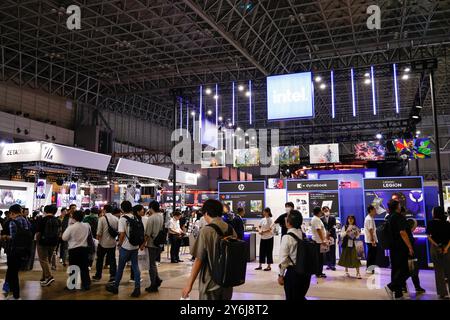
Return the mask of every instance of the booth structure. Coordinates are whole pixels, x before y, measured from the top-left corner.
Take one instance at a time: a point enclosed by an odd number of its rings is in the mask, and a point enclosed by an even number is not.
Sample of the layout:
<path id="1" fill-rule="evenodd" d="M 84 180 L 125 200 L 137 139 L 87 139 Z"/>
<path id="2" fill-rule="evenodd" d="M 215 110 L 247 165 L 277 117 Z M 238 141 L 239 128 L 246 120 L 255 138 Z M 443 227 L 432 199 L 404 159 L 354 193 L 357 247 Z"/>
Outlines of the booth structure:
<path id="1" fill-rule="evenodd" d="M 428 242 L 426 231 L 426 213 L 425 198 L 423 186 L 423 178 L 419 176 L 417 177 L 386 177 L 380 178 L 364 179 L 364 201 L 365 207 L 372 205 L 375 207 L 377 214 L 375 218 L 377 225 L 382 224 L 388 212 L 388 202 L 393 199 L 399 201 L 401 206 L 405 208 L 406 212 L 406 219 L 417 219 L 418 226 L 413 235 L 415 239 L 415 252 L 418 259 L 420 268 L 427 268 L 430 261 Z"/>
<path id="2" fill-rule="evenodd" d="M 218 188 L 219 200 L 228 204 L 233 212 L 237 212 L 238 207 L 244 208 L 245 212 L 245 220 L 248 221 L 248 219 L 256 221 L 262 218 L 262 212 L 266 204 L 265 201 L 265 197 L 266 181 L 242 181 L 238 182 L 218 182 Z M 248 245 L 249 251 L 248 262 L 256 260 L 257 244 L 257 234 L 254 232 L 244 232 L 244 240 Z"/>
<path id="3" fill-rule="evenodd" d="M 262 218 L 262 212 L 265 206 L 265 195 L 266 181 L 242 181 L 240 182 L 218 182 L 218 188 L 219 200 L 228 204 L 233 212 L 237 212 L 238 207 L 244 208 L 246 218 Z"/>
<path id="4" fill-rule="evenodd" d="M 291 202 L 294 204 L 294 208 L 302 213 L 303 219 L 308 219 L 312 218 L 312 214 L 314 207 L 322 207 L 326 206 L 330 208 L 330 213 L 336 217 L 340 216 L 339 184 L 339 180 L 288 180 L 287 185 L 286 202 Z"/>

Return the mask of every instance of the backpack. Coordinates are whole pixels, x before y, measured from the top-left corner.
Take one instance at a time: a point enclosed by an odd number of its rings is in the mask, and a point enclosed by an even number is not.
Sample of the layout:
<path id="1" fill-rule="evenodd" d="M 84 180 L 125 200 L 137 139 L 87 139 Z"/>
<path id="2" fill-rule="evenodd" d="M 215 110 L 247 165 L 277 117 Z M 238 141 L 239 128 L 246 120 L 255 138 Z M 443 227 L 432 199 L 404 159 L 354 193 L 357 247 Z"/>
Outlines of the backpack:
<path id="1" fill-rule="evenodd" d="M 293 237 L 297 242 L 296 264 L 293 265 L 294 269 L 298 274 L 303 275 L 311 275 L 316 274 L 320 271 L 319 254 L 317 248 L 316 243 L 304 237 L 305 240 L 299 239 L 296 234 L 290 233 L 285 234 Z M 293 262 L 290 256 L 289 259 Z"/>
<path id="2" fill-rule="evenodd" d="M 139 246 L 143 244 L 145 240 L 145 236 L 144 227 L 141 219 L 138 217 L 131 218 L 125 215 L 123 217 L 126 219 L 129 225 L 129 235 L 127 235 L 127 237 L 131 245 L 135 246 Z"/>
<path id="3" fill-rule="evenodd" d="M 59 241 L 60 231 L 60 221 L 55 217 L 49 217 L 45 223 L 44 230 L 41 231 L 40 244 L 47 246 L 55 246 L 57 245 Z"/>
<path id="4" fill-rule="evenodd" d="M 158 247 L 159 246 L 166 244 L 167 240 L 167 231 L 164 226 L 164 224 L 163 224 L 161 229 L 158 233 L 157 235 L 153 240 L 153 244 Z"/>
<path id="5" fill-rule="evenodd" d="M 109 235 L 114 239 L 116 239 L 119 234 L 119 232 L 111 226 L 105 214 L 106 223 L 107 221 L 108 231 Z"/>
<path id="6" fill-rule="evenodd" d="M 377 234 L 379 242 L 382 248 L 386 250 L 387 249 L 391 249 L 393 245 L 393 234 L 389 217 L 386 221 L 377 228 Z"/>
<path id="7" fill-rule="evenodd" d="M 14 220 L 10 220 L 16 224 L 16 228 L 17 228 L 15 236 L 11 243 L 9 248 L 10 252 L 14 252 L 22 257 L 27 257 L 31 254 L 31 250 L 33 239 L 33 235 L 31 230 L 23 228 L 21 224 Z"/>
<path id="8" fill-rule="evenodd" d="M 233 229 L 229 224 L 226 234 L 223 233 L 219 226 L 212 224 L 208 224 L 207 226 L 211 227 L 216 231 L 220 238 L 216 245 L 216 253 L 213 261 L 209 261 L 209 266 L 213 281 L 218 285 L 225 288 L 237 286 L 241 285 L 245 283 L 246 271 L 248 255 L 248 247 L 246 242 L 233 237 Z"/>

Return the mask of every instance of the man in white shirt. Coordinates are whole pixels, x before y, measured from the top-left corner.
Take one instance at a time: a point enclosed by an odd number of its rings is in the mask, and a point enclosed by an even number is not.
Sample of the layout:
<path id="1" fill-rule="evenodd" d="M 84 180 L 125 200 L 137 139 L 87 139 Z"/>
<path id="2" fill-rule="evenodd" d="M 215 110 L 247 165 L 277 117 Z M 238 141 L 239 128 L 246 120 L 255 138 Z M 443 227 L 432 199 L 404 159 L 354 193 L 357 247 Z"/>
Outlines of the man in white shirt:
<path id="1" fill-rule="evenodd" d="M 179 259 L 179 254 L 181 243 L 182 238 L 184 234 L 180 226 L 180 225 L 179 221 L 181 217 L 181 213 L 179 211 L 175 211 L 169 225 L 169 239 L 171 246 L 170 253 L 171 259 L 171 263 L 178 263 L 183 261 Z"/>
<path id="2" fill-rule="evenodd" d="M 119 220 L 118 226 L 119 238 L 119 263 L 115 278 L 115 282 L 106 286 L 106 290 L 114 294 L 118 294 L 118 289 L 127 262 L 131 260 L 131 266 L 133 270 L 135 282 L 135 288 L 130 297 L 140 297 L 140 272 L 138 262 L 138 257 L 139 245 L 135 246 L 129 242 L 130 230 L 128 219 L 137 219 L 132 212 L 133 208 L 131 203 L 128 201 L 123 201 L 121 204 L 121 208 L 124 213 L 122 217 Z"/>
<path id="3" fill-rule="evenodd" d="M 280 269 L 278 277 L 278 283 L 284 286 L 286 300 L 306 300 L 305 296 L 310 286 L 311 275 L 304 274 L 300 275 L 295 271 L 294 266 L 297 262 L 297 254 L 298 240 L 295 238 L 303 239 L 303 235 L 301 230 L 302 222 L 302 216 L 300 212 L 296 210 L 292 210 L 286 219 L 287 235 L 282 237 L 280 249 L 280 263 L 279 267 Z"/>
<path id="4" fill-rule="evenodd" d="M 318 252 L 319 258 L 319 269 L 316 275 L 317 278 L 326 278 L 326 276 L 323 272 L 323 253 L 320 252 L 321 245 L 326 242 L 326 231 L 323 223 L 321 219 L 322 214 L 322 209 L 319 207 L 315 207 L 313 210 L 314 217 L 311 219 L 311 223 L 312 239 L 316 244 Z"/>
<path id="5" fill-rule="evenodd" d="M 105 214 L 99 218 L 98 222 L 97 233 L 97 238 L 99 242 L 97 249 L 96 274 L 91 278 L 95 281 L 101 280 L 104 261 L 106 256 L 107 265 L 109 265 L 110 275 L 109 283 L 115 282 L 116 268 L 117 270 L 115 254 L 116 250 L 116 237 L 111 236 L 109 229 L 116 232 L 118 231 L 118 224 L 119 220 L 112 213 L 113 209 L 111 205 L 105 205 L 103 209 Z"/>
<path id="6" fill-rule="evenodd" d="M 159 287 L 161 286 L 162 281 L 159 276 L 156 261 L 160 254 L 161 248 L 157 245 L 155 245 L 153 241 L 158 235 L 162 231 L 164 231 L 164 218 L 160 211 L 160 206 L 158 201 L 152 201 L 149 205 L 149 210 L 150 214 L 145 225 L 145 237 L 146 241 L 145 245 L 148 251 L 149 257 L 149 268 L 150 286 L 145 289 L 148 292 L 157 292 Z M 163 234 L 167 235 L 166 233 Z"/>
<path id="7" fill-rule="evenodd" d="M 376 227 L 374 218 L 376 214 L 376 210 L 373 205 L 369 205 L 367 209 L 368 214 L 365 219 L 364 226 L 364 235 L 368 253 L 367 260 L 367 266 L 366 273 L 375 273 L 374 266 L 376 265 L 377 249 L 377 245 L 378 241 L 376 231 Z"/>

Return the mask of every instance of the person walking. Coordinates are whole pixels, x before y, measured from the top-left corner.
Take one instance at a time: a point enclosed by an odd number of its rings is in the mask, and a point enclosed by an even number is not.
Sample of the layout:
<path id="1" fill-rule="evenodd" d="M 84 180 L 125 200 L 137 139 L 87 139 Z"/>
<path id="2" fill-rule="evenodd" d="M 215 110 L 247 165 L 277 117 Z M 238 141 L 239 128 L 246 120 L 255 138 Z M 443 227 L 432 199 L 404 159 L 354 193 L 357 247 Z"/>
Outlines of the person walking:
<path id="1" fill-rule="evenodd" d="M 7 269 L 5 279 L 5 283 L 8 287 L 7 292 L 4 287 L 4 294 L 8 300 L 20 300 L 20 288 L 19 271 L 23 262 L 28 260 L 28 257 L 30 253 L 32 237 L 31 229 L 31 225 L 28 220 L 23 217 L 22 213 L 22 209 L 20 205 L 16 204 L 9 207 L 9 216 L 10 222 L 8 225 L 8 234 L 2 236 L 3 240 L 9 240 L 9 245 L 7 251 Z M 8 296 L 9 292 L 12 292 L 12 296 Z"/>
<path id="2" fill-rule="evenodd" d="M 296 301 L 301 300 L 306 300 L 305 297 L 310 285 L 311 275 L 305 274 L 298 274 L 294 268 L 297 262 L 297 256 L 298 239 L 303 240 L 303 233 L 301 229 L 303 221 L 301 213 L 296 210 L 292 210 L 286 219 L 287 234 L 288 236 L 282 238 L 280 250 L 280 263 L 279 268 L 278 283 L 284 286 L 286 300 L 292 300 Z"/>
<path id="3" fill-rule="evenodd" d="M 258 227 L 258 232 L 261 238 L 260 242 L 259 253 L 259 266 L 254 270 L 262 270 L 262 264 L 267 263 L 267 267 L 263 271 L 271 271 L 271 264 L 273 264 L 273 251 L 274 239 L 273 226 L 274 224 L 271 218 L 272 214 L 270 208 L 265 208 L 263 211 L 263 217 L 260 221 Z"/>
<path id="4" fill-rule="evenodd" d="M 327 266 L 327 270 L 335 271 L 336 261 L 336 218 L 331 215 L 330 209 L 327 205 L 322 208 L 323 216 L 321 219 L 324 225 L 325 229 L 327 233 L 327 240 L 330 244 L 330 248 L 328 252 L 324 253 L 324 262 Z"/>
<path id="5" fill-rule="evenodd" d="M 109 267 L 110 278 L 108 282 L 111 283 L 115 281 L 116 271 L 117 268 L 116 263 L 116 238 L 118 234 L 118 227 L 119 219 L 112 214 L 113 209 L 111 205 L 105 205 L 104 208 L 105 214 L 99 218 L 96 237 L 99 242 L 97 248 L 96 273 L 92 278 L 95 282 L 101 280 L 104 263 L 106 256 L 106 262 Z"/>
<path id="6" fill-rule="evenodd" d="M 42 270 L 42 276 L 40 283 L 42 287 L 48 286 L 55 281 L 51 271 L 50 265 L 52 261 L 52 258 L 61 235 L 61 224 L 58 218 L 54 217 L 57 211 L 57 207 L 54 205 L 48 205 L 44 207 L 44 215 L 38 222 L 36 235 L 37 245 L 37 249 L 39 260 Z"/>
<path id="7" fill-rule="evenodd" d="M 150 286 L 145 289 L 146 292 L 157 292 L 162 283 L 162 281 L 158 273 L 158 268 L 156 263 L 159 256 L 161 250 L 159 245 L 154 244 L 154 239 L 162 232 L 165 238 L 166 234 L 164 231 L 164 218 L 160 211 L 160 204 L 156 201 L 152 201 L 149 205 L 149 211 L 150 215 L 147 220 L 145 227 L 145 241 L 146 239 L 145 247 L 147 248 L 149 257 L 149 270 Z"/>
<path id="8" fill-rule="evenodd" d="M 61 223 L 61 236 L 67 228 L 69 224 L 70 215 L 71 215 L 70 211 L 65 207 L 64 207 L 62 208 L 61 209 L 61 214 L 59 218 Z M 59 247 L 59 256 L 60 260 L 58 261 L 64 266 L 62 267 L 66 267 L 66 258 L 67 254 L 68 246 L 67 242 L 63 241 L 62 242 L 62 238 L 60 238 Z"/>
<path id="9" fill-rule="evenodd" d="M 315 207 L 313 210 L 313 217 L 311 220 L 311 225 L 312 239 L 316 244 L 316 250 L 318 251 L 319 261 L 319 265 L 317 273 L 315 278 L 327 278 L 326 274 L 323 273 L 323 264 L 324 256 L 322 252 L 322 246 L 326 246 L 327 241 L 326 240 L 326 232 L 325 227 L 321 219 L 322 215 L 322 209 L 319 207 Z"/>
<path id="10" fill-rule="evenodd" d="M 339 266 L 345 267 L 345 273 L 347 277 L 351 277 L 348 271 L 348 268 L 356 268 L 356 275 L 357 279 L 361 279 L 360 270 L 361 263 L 358 258 L 356 249 L 355 242 L 359 237 L 361 232 L 359 228 L 357 227 L 355 218 L 352 214 L 347 217 L 346 223 L 341 232 L 342 242 L 342 253 L 338 263 Z"/>
<path id="11" fill-rule="evenodd" d="M 193 255 L 195 256 L 195 260 L 191 270 L 190 276 L 186 285 L 182 291 L 182 298 L 188 298 L 194 283 L 199 275 L 200 276 L 199 287 L 199 300 L 231 300 L 233 292 L 233 287 L 222 287 L 215 283 L 212 277 L 211 271 L 207 261 L 215 261 L 216 247 L 220 237 L 213 227 L 205 227 L 200 230 L 199 236 L 194 245 Z M 207 224 L 216 224 L 225 235 L 228 230 L 228 224 L 222 220 L 223 208 L 221 202 L 211 199 L 205 201 L 202 210 Z M 233 232 L 233 237 L 237 237 L 235 232 L 232 228 Z"/>
<path id="12" fill-rule="evenodd" d="M 367 206 L 367 214 L 365 218 L 364 225 L 364 236 L 367 249 L 367 254 L 366 273 L 374 274 L 375 270 L 374 268 L 376 265 L 378 240 L 376 231 L 376 227 L 374 218 L 376 214 L 376 208 L 372 205 Z"/>
<path id="13" fill-rule="evenodd" d="M 392 237 L 392 245 L 390 249 L 391 269 L 391 282 L 385 286 L 385 290 L 392 299 L 398 300 L 403 299 L 403 285 L 410 276 L 408 264 L 408 257 L 414 256 L 414 251 L 411 243 L 409 239 L 407 231 L 409 227 L 406 218 L 401 213 L 400 203 L 396 200 L 392 200 L 388 203 L 389 213 L 389 217 L 386 222 L 389 223 Z"/>
<path id="14" fill-rule="evenodd" d="M 62 240 L 67 242 L 68 244 L 69 266 L 78 266 L 80 270 L 81 288 L 85 291 L 90 290 L 91 281 L 89 273 L 89 237 L 92 237 L 90 225 L 86 223 L 82 223 L 85 214 L 81 211 L 75 211 L 70 215 L 74 222 L 70 225 L 69 225 L 62 235 Z"/>
<path id="15" fill-rule="evenodd" d="M 414 257 L 410 257 L 408 262 L 411 279 L 415 288 L 416 295 L 423 294 L 427 291 L 421 287 L 419 275 L 419 265 L 417 257 L 413 256 Z M 418 225 L 417 220 L 410 218 L 412 219 L 407 219 L 408 225 L 409 225 L 408 234 L 411 243 L 415 250 L 415 239 L 413 234 Z M 407 287 L 405 282 L 403 289 L 403 292 L 406 293 L 408 292 Z"/>
<path id="16" fill-rule="evenodd" d="M 139 297 L 141 293 L 140 288 L 140 283 L 141 277 L 138 262 L 138 251 L 142 243 L 137 245 L 130 242 L 131 233 L 138 232 L 137 228 L 139 228 L 142 223 L 133 213 L 133 207 L 129 201 L 123 201 L 121 204 L 121 208 L 124 213 L 119 220 L 118 230 L 119 234 L 119 240 L 118 244 L 119 248 L 119 263 L 115 278 L 115 282 L 107 285 L 106 290 L 114 294 L 118 294 L 118 290 L 127 261 L 131 261 L 131 268 L 133 269 L 135 285 L 134 289 L 130 297 Z"/>
<path id="17" fill-rule="evenodd" d="M 436 289 L 440 299 L 450 299 L 449 295 L 450 293 L 450 283 L 448 282 L 450 279 L 450 255 L 449 251 L 450 245 L 450 223 L 448 222 L 443 207 L 434 207 L 432 213 L 433 219 L 427 223 L 427 228 L 426 232 L 428 236 L 429 241 L 431 244 L 430 254 L 434 265 Z"/>

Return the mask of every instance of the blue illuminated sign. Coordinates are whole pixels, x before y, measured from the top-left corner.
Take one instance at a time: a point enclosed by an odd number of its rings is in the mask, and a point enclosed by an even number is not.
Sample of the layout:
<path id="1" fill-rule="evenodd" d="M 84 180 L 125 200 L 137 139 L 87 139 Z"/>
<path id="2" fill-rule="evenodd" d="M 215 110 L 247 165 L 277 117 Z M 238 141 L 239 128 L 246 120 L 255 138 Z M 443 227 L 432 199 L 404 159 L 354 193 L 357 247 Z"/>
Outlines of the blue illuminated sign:
<path id="1" fill-rule="evenodd" d="M 309 71 L 305 73 L 301 73 L 275 76 L 267 77 L 267 104 L 268 120 L 277 120 L 303 118 L 314 118 L 314 105 L 313 94 L 312 75 Z"/>

